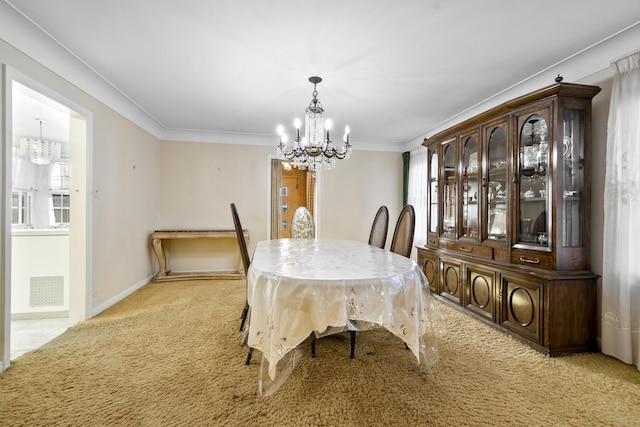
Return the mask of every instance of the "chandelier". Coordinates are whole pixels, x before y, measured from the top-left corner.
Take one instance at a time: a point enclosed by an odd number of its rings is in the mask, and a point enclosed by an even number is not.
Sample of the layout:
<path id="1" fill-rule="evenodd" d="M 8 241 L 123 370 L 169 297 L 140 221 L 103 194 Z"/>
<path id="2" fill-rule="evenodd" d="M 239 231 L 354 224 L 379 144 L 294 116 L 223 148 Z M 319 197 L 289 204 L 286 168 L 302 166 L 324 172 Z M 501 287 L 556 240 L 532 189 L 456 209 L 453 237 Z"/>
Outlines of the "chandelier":
<path id="1" fill-rule="evenodd" d="M 48 165 L 53 160 L 60 160 L 61 148 L 60 142 L 42 139 L 42 126 L 45 121 L 44 119 L 36 118 L 40 125 L 40 138 L 20 137 L 20 151 L 23 156 L 29 158 L 32 163 L 39 165 Z"/>
<path id="2" fill-rule="evenodd" d="M 342 142 L 339 147 L 334 146 L 330 138 L 331 120 L 324 120 L 324 110 L 317 96 L 316 85 L 322 81 L 321 77 L 313 76 L 308 79 L 314 85 L 313 98 L 305 112 L 305 122 L 304 137 L 301 137 L 300 127 L 301 123 L 300 119 L 295 119 L 296 136 L 292 144 L 288 144 L 288 137 L 285 133 L 283 125 L 279 125 L 277 129 L 280 139 L 278 150 L 282 158 L 292 162 L 293 166 L 299 169 L 314 172 L 324 165 L 325 169 L 331 169 L 335 167 L 336 159 L 343 159 L 348 158 L 352 150 L 349 141 L 350 126 L 346 126 Z"/>

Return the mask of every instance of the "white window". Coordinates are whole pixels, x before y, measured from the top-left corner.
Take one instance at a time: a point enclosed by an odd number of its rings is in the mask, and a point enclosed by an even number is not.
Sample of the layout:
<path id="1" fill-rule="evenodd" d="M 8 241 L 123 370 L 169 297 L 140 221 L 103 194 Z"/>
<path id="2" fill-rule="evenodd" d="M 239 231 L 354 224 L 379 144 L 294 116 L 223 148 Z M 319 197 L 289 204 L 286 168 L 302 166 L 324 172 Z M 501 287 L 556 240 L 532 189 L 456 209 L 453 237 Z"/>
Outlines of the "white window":
<path id="1" fill-rule="evenodd" d="M 61 193 L 52 193 L 51 197 L 52 199 L 52 208 L 54 221 L 56 226 L 64 225 L 68 225 L 70 221 L 70 205 L 69 194 Z"/>
<path id="2" fill-rule="evenodd" d="M 11 212 L 12 216 L 12 225 L 18 228 L 27 227 L 31 226 L 32 207 L 33 205 L 31 192 L 19 190 L 12 192 Z"/>
<path id="3" fill-rule="evenodd" d="M 50 177 L 51 201 L 51 205 L 52 215 L 50 215 L 50 221 L 53 221 L 53 226 L 58 227 L 68 227 L 70 220 L 70 198 L 68 191 L 70 184 L 70 164 L 68 160 L 62 160 L 51 164 Z"/>
<path id="4" fill-rule="evenodd" d="M 51 190 L 68 190 L 70 187 L 70 164 L 68 160 L 56 162 L 51 164 L 50 181 L 50 186 Z"/>

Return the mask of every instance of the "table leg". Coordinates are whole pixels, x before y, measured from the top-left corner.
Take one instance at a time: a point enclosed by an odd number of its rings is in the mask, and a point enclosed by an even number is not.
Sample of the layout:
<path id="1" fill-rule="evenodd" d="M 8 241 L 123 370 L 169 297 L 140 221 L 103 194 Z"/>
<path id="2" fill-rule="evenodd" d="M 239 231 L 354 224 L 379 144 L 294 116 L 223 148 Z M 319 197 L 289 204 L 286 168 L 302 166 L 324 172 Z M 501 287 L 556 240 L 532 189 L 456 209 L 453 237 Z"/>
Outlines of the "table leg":
<path id="1" fill-rule="evenodd" d="M 158 261 L 159 269 L 158 274 L 157 272 L 156 277 L 166 276 L 169 271 L 169 266 L 167 261 L 166 254 L 163 244 L 162 239 L 153 239 L 152 244 L 154 251 Z"/>

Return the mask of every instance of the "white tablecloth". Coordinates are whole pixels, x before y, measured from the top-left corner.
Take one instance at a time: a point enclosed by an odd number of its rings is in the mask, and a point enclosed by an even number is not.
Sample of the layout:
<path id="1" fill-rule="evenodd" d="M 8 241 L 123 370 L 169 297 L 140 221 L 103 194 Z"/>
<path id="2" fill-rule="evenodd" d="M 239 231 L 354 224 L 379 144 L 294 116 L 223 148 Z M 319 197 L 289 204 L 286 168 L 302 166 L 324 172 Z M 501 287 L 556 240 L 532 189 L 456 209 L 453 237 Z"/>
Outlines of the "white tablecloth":
<path id="1" fill-rule="evenodd" d="M 278 362 L 314 332 L 321 333 L 331 327 L 355 330 L 377 325 L 385 328 L 403 340 L 413 352 L 419 362 L 425 348 L 423 337 L 430 326 L 428 309 L 432 305 L 426 301 L 429 296 L 426 278 L 416 263 L 410 259 L 358 241 L 315 239 L 283 239 L 258 242 L 248 273 L 248 296 L 251 312 L 247 341 L 248 345 L 262 352 L 270 380 L 276 380 Z"/>

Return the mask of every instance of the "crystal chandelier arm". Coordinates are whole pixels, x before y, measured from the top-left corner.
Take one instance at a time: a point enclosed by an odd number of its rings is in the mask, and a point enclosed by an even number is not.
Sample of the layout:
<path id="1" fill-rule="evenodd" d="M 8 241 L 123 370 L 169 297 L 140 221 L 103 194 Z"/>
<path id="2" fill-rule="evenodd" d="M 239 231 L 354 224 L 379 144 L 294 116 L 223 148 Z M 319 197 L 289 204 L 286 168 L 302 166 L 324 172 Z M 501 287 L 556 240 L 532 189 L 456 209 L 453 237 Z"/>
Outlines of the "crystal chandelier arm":
<path id="1" fill-rule="evenodd" d="M 300 134 L 301 120 L 298 118 L 297 117 L 294 121 L 294 126 L 296 129 L 296 137 L 295 141 L 299 143 L 301 140 Z"/>

